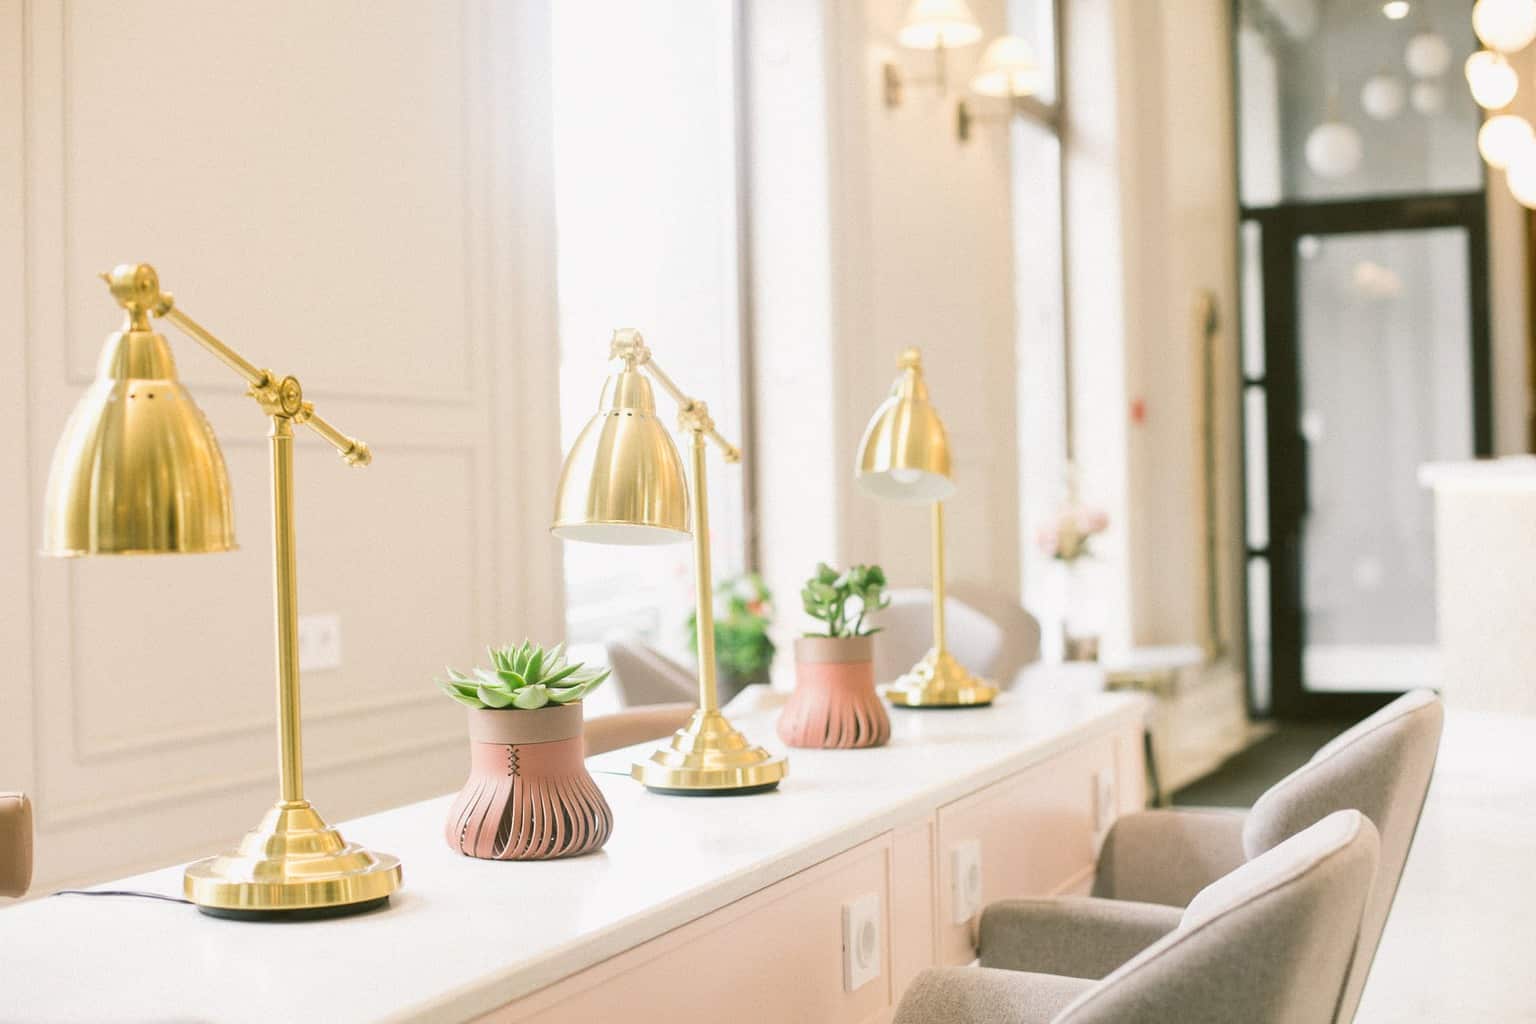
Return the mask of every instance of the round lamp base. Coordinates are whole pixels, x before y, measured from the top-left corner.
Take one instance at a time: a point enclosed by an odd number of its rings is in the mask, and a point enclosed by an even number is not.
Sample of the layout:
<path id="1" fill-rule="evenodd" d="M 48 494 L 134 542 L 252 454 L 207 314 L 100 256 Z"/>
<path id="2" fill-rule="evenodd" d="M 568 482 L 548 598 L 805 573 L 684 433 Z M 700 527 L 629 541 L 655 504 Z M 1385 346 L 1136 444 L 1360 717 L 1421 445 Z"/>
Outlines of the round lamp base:
<path id="1" fill-rule="evenodd" d="M 751 743 L 717 711 L 695 711 L 688 725 L 674 734 L 669 744 L 655 751 L 650 758 L 632 765 L 632 777 L 654 792 L 670 795 L 749 795 L 773 790 L 787 774 L 787 760 Z"/>
<path id="2" fill-rule="evenodd" d="M 991 704 L 1000 691 L 996 686 L 971 674 L 946 651 L 931 650 L 912 669 L 885 690 L 885 696 L 893 706 L 913 709 L 983 707 Z"/>
<path id="3" fill-rule="evenodd" d="M 327 826 L 307 802 L 275 805 L 234 851 L 190 864 L 184 874 L 184 893 L 200 910 L 213 916 L 244 920 L 306 920 L 364 912 L 382 907 L 401 883 L 400 862 L 393 856 L 374 853 L 344 840 L 337 831 Z"/>

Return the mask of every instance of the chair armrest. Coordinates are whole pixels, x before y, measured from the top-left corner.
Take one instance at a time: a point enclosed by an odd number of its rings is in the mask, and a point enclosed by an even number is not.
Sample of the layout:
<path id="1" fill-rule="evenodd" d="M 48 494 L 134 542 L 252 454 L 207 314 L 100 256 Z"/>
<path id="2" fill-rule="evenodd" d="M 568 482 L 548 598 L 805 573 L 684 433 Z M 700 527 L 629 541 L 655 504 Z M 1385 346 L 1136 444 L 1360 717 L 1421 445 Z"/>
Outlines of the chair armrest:
<path id="1" fill-rule="evenodd" d="M 901 1000 L 892 1024 L 1046 1024 L 1083 992 L 1093 987 L 1094 982 L 1045 974 L 973 968 L 928 968 L 918 974 Z"/>
<path id="2" fill-rule="evenodd" d="M 33 864 L 33 828 L 31 803 L 23 793 L 0 793 L 0 897 L 19 897 L 25 894 L 31 883 Z"/>
<path id="3" fill-rule="evenodd" d="M 1067 897 L 1041 900 L 1006 900 L 991 904 L 983 911 L 979 932 L 979 960 L 983 967 L 1094 979 L 1101 979 L 1178 926 L 1183 912 L 1175 908 L 1160 905 L 1085 897 Z"/>
<path id="4" fill-rule="evenodd" d="M 1219 809 L 1184 809 L 1137 812 L 1117 818 L 1100 851 L 1092 896 L 1184 907 L 1202 888 L 1246 862 L 1242 839 L 1245 812 Z"/>

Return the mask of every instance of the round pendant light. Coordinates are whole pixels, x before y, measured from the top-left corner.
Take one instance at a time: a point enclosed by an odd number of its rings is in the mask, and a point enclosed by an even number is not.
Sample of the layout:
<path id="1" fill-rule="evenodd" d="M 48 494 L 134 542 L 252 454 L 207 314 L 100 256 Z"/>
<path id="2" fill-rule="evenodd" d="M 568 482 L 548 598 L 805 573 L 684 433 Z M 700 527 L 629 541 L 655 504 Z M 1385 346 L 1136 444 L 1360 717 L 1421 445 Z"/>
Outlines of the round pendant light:
<path id="1" fill-rule="evenodd" d="M 1431 31 L 1416 33 L 1406 44 L 1404 54 L 1405 66 L 1415 78 L 1433 78 L 1444 74 L 1449 68 L 1452 58 L 1452 50 L 1442 35 Z"/>
<path id="2" fill-rule="evenodd" d="M 1511 193 L 1517 201 L 1527 208 L 1536 209 L 1536 147 L 1529 147 L 1519 152 L 1506 169 L 1506 182 Z"/>
<path id="3" fill-rule="evenodd" d="M 1472 21 L 1475 34 L 1488 48 L 1504 53 L 1513 53 L 1522 49 L 1536 39 L 1536 0 L 1479 0 L 1473 6 Z"/>
<path id="4" fill-rule="evenodd" d="M 1471 55 L 1465 63 L 1464 70 L 1473 97 L 1478 104 L 1486 109 L 1495 110 L 1503 107 L 1512 101 L 1518 90 L 1518 75 L 1502 54 L 1483 49 Z"/>
<path id="5" fill-rule="evenodd" d="M 1352 126 L 1340 121 L 1327 121 L 1315 127 L 1307 137 L 1304 151 L 1307 164 L 1315 174 L 1324 179 L 1337 179 L 1348 175 L 1357 169 L 1363 156 L 1363 147 L 1359 134 Z"/>
<path id="6" fill-rule="evenodd" d="M 1402 80 L 1393 75 L 1382 73 L 1373 76 L 1365 82 L 1361 92 L 1361 105 L 1367 115 L 1376 120 L 1383 121 L 1396 117 L 1402 110 L 1405 104 L 1407 91 Z"/>
<path id="7" fill-rule="evenodd" d="M 1492 167 L 1503 169 L 1514 163 L 1524 150 L 1536 144 L 1536 137 L 1529 122 L 1517 115 L 1501 114 L 1488 119 L 1478 132 L 1477 141 L 1479 152 L 1485 161 Z"/>
<path id="8" fill-rule="evenodd" d="M 1409 100 L 1415 111 L 1424 116 L 1433 116 L 1441 113 L 1444 108 L 1445 98 L 1444 90 L 1438 82 L 1430 81 L 1419 81 L 1410 88 Z"/>

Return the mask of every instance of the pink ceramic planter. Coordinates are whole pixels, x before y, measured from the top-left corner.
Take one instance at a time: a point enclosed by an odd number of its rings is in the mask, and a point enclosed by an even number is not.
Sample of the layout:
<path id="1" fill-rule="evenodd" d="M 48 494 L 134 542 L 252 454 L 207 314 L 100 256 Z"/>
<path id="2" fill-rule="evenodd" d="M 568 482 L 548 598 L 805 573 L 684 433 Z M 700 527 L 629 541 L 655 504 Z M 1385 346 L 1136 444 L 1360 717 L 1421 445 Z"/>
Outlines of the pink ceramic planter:
<path id="1" fill-rule="evenodd" d="M 605 843 L 612 830 L 612 811 L 584 765 L 581 703 L 567 705 L 552 705 L 535 711 L 468 709 L 471 775 L 452 805 L 444 832 L 449 845 L 463 855 L 485 859 L 532 860 L 573 856 L 595 851 Z"/>
<path id="2" fill-rule="evenodd" d="M 800 637 L 795 640 L 796 687 L 778 721 L 777 734 L 788 746 L 807 748 L 855 748 L 880 746 L 889 741 L 891 728 L 888 713 L 874 686 L 872 636 L 842 638 L 824 637 Z"/>

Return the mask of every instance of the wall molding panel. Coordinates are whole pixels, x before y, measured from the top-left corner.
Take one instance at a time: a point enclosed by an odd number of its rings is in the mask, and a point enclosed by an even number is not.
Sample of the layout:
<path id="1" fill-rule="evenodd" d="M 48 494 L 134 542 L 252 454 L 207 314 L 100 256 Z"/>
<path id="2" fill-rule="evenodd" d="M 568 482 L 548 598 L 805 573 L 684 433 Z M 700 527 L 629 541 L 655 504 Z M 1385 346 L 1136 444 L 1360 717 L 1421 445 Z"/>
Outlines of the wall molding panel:
<path id="1" fill-rule="evenodd" d="M 38 557 L 41 503 L 54 443 L 118 317 L 93 272 L 127 259 L 154 261 L 189 313 L 258 364 L 298 376 L 327 418 L 371 443 L 375 464 L 354 472 L 301 430 L 296 454 L 300 613 L 336 613 L 342 625 L 342 667 L 306 674 L 303 693 L 307 790 L 331 821 L 451 791 L 463 772 L 463 713 L 431 684 L 444 665 L 474 662 L 488 640 L 557 636 L 563 622 L 560 551 L 546 527 L 559 462 L 552 205 L 547 100 L 548 5 L 428 0 L 278 0 L 257 10 L 170 0 L 147 6 L 13 0 L 0 6 L 0 134 L 0 264 L 5 354 L 24 376 L 0 422 L 19 443 L 0 453 L 0 470 L 24 492 L 0 506 L 0 565 L 21 583 L 0 596 L 0 643 L 14 678 L 0 680 L 0 788 L 30 791 L 39 818 L 37 888 L 96 879 L 221 848 L 255 822 L 276 791 L 267 424 L 234 377 L 173 328 L 165 327 L 183 378 L 213 423 L 231 471 L 239 552 L 198 558 L 49 560 Z"/>

